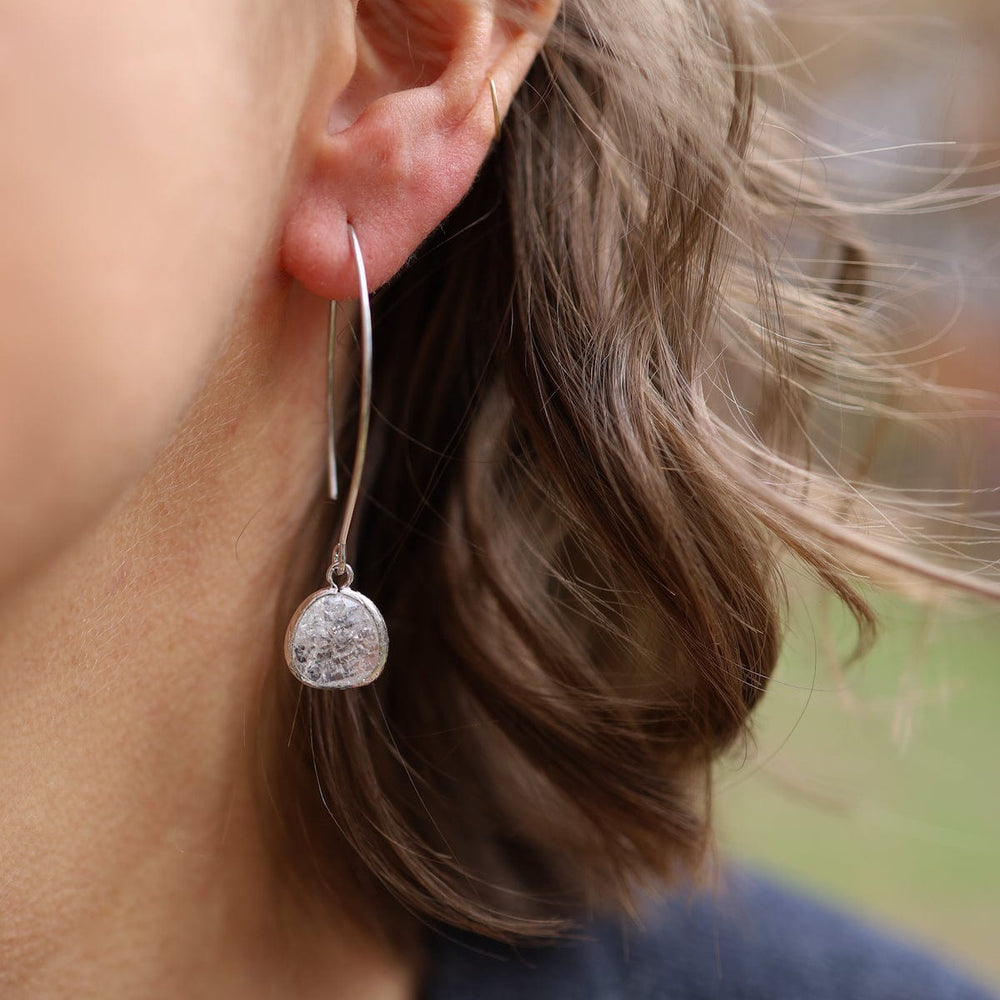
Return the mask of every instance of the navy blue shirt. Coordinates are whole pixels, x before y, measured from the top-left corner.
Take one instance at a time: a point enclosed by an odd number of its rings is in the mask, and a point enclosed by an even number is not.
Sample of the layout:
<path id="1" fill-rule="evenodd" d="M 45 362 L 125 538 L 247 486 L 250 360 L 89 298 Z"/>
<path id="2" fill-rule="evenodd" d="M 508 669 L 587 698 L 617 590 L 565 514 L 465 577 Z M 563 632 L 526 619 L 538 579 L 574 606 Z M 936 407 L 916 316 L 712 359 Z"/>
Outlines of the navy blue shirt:
<path id="1" fill-rule="evenodd" d="M 682 893 L 651 905 L 640 925 L 621 919 L 596 920 L 572 940 L 552 946 L 514 949 L 455 930 L 440 930 L 432 942 L 431 967 L 422 1000 L 1000 1000 L 1000 996 L 926 954 L 833 909 L 754 875 L 732 872 L 720 893 Z"/>

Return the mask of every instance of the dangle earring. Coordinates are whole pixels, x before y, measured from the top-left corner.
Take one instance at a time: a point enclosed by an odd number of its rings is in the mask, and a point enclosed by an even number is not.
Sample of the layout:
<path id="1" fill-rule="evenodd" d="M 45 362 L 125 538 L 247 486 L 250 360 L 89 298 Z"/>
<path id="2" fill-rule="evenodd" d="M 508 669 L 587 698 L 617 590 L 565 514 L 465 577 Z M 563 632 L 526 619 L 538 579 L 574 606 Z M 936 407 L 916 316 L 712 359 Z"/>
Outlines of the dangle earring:
<path id="1" fill-rule="evenodd" d="M 370 304 L 363 258 L 355 229 L 348 223 L 348 231 L 359 279 L 361 326 L 361 382 L 357 437 L 353 467 L 339 531 L 326 577 L 328 587 L 307 597 L 294 614 L 286 632 L 285 655 L 290 670 L 306 686 L 328 689 L 343 689 L 365 685 L 376 679 L 384 667 L 388 650 L 388 634 L 383 617 L 372 601 L 351 588 L 354 574 L 346 559 L 346 544 L 358 497 L 370 422 L 372 382 L 372 337 Z M 335 445 L 334 391 L 334 364 L 336 321 L 336 302 L 331 302 L 328 338 L 328 478 L 330 499 L 338 499 Z"/>

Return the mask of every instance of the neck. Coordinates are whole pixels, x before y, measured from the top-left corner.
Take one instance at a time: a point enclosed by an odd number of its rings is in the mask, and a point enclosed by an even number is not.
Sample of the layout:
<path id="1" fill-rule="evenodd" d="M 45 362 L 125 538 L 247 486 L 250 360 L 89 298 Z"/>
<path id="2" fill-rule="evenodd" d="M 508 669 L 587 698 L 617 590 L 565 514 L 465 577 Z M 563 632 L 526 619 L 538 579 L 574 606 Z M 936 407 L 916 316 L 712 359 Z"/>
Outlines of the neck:
<path id="1" fill-rule="evenodd" d="M 411 987 L 411 975 L 344 921 L 317 915 L 283 893 L 254 795 L 255 733 L 264 682 L 280 658 L 278 613 L 283 583 L 307 591 L 314 582 L 288 572 L 302 557 L 302 531 L 321 494 L 324 448 L 324 304 L 301 294 L 273 291 L 238 331 L 163 456 L 104 521 L 0 604 L 0 662 L 5 690 L 0 709 L 0 992 L 5 996 L 261 996 L 402 997 Z"/>

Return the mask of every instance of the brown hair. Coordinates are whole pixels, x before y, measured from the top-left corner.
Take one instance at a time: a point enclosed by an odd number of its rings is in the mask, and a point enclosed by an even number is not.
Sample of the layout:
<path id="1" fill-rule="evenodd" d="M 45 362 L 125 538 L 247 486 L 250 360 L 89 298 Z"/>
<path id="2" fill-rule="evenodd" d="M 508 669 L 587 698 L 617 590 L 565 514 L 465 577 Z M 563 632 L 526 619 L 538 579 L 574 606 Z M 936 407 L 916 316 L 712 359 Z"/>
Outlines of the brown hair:
<path id="1" fill-rule="evenodd" d="M 304 876 L 322 892 L 348 880 L 362 906 L 398 905 L 411 914 L 506 938 L 553 934 L 584 907 L 623 904 L 635 887 L 695 865 L 708 842 L 709 764 L 742 733 L 774 667 L 782 637 L 786 556 L 803 563 L 850 607 L 867 641 L 875 619 L 858 586 L 885 569 L 960 584 L 961 577 L 925 564 L 856 516 L 858 487 L 809 444 L 818 400 L 858 401 L 917 381 L 878 345 L 884 333 L 867 294 L 865 252 L 842 209 L 802 167 L 782 156 L 778 118 L 754 95 L 763 72 L 754 27 L 741 0 L 564 0 L 559 22 L 515 101 L 498 144 L 468 197 L 375 302 L 376 427 L 354 562 L 358 578 L 388 619 L 390 664 L 375 686 L 347 693 L 298 692 L 287 679 L 274 752 L 287 840 Z M 781 256 L 780 241 L 793 215 L 812 232 L 817 258 L 835 262 L 812 273 Z"/>

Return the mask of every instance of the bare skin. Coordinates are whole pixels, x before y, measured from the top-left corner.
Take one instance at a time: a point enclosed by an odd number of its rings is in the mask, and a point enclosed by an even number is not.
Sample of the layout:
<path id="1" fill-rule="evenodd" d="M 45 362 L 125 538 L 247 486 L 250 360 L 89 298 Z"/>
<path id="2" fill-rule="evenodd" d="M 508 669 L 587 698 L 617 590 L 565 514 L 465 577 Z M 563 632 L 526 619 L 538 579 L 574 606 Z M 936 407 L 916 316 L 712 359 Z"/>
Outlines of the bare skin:
<path id="1" fill-rule="evenodd" d="M 274 668 L 276 584 L 300 555 L 295 543 L 300 524 L 317 501 L 322 463 L 322 338 L 302 336 L 320 323 L 316 305 L 298 290 L 285 316 L 274 314 L 274 345 L 300 340 L 293 351 L 250 349 L 230 361 L 240 380 L 217 384 L 196 403 L 175 442 L 109 515 L 13 594 L 0 609 L 0 659 L 11 678 L 0 706 L 0 828 L 3 832 L 3 916 L 0 925 L 0 994 L 6 996 L 405 997 L 414 995 L 416 972 L 358 938 L 346 919 L 307 930 L 312 915 L 287 896 L 265 850 L 251 779 L 260 681 Z"/>
<path id="2" fill-rule="evenodd" d="M 499 21 L 490 7 L 424 0 L 441 60 L 422 63 L 419 80 L 346 0 L 183 0 L 171 5 L 109 0 L 98 19 L 61 0 L 27 0 L 0 8 L 0 118 L 17 140 L 0 146 L 0 213 L 7 235 L 0 253 L 0 289 L 7 307 L 0 342 L 0 659 L 0 996 L 11 997 L 407 998 L 416 995 L 421 970 L 366 938 L 346 913 L 322 919 L 287 892 L 264 847 L 265 822 L 252 795 L 254 729 L 262 681 L 276 666 L 276 608 L 280 586 L 302 559 L 302 527 L 321 495 L 324 446 L 324 335 L 328 299 L 357 296 L 345 221 L 357 226 L 373 286 L 389 278 L 466 191 L 488 150 L 494 123 L 485 82 L 492 75 L 505 105 L 533 59 L 540 38 Z M 539 32 L 555 11 L 539 7 Z M 303 595 L 314 583 L 298 574 Z"/>

